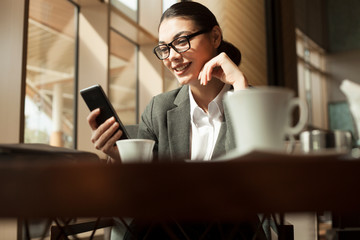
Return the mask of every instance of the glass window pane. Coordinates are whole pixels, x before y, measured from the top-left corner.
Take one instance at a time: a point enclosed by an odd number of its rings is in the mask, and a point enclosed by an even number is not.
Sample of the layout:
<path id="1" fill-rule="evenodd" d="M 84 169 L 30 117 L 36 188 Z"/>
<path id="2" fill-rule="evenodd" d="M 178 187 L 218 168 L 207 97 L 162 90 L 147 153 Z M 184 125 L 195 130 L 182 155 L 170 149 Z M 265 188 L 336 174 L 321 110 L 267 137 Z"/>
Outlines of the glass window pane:
<path id="1" fill-rule="evenodd" d="M 75 68 L 75 39 L 76 7 L 68 1 L 60 0 L 30 0 L 29 5 L 28 46 L 26 80 L 25 115 L 25 132 L 24 141 L 28 143 L 44 143 L 56 146 L 74 147 L 74 90 L 75 82 L 74 78 Z"/>
<path id="2" fill-rule="evenodd" d="M 137 124 L 137 46 L 126 39 L 114 31 L 110 31 L 110 81 L 109 98 L 120 118 L 125 125 Z"/>
<path id="3" fill-rule="evenodd" d="M 138 17 L 138 0 L 111 0 L 110 4 L 125 14 L 129 17 L 136 22 L 137 22 Z"/>
<path id="4" fill-rule="evenodd" d="M 176 0 L 163 0 L 163 12 L 167 9 L 172 5 L 180 1 Z"/>
<path id="5" fill-rule="evenodd" d="M 299 94 L 301 98 L 307 101 L 309 109 L 309 113 L 308 124 L 314 127 L 326 128 L 327 124 L 327 115 L 326 92 L 321 89 L 325 89 L 325 76 L 324 61 L 323 50 L 304 34 L 300 30 L 296 29 L 297 40 L 296 47 L 297 45 L 298 65 L 298 78 Z"/>
<path id="6" fill-rule="evenodd" d="M 319 52 L 315 51 L 313 51 L 310 57 L 310 60 L 311 64 L 320 69 L 321 67 L 321 62 L 320 64 L 321 58 L 321 56 Z"/>

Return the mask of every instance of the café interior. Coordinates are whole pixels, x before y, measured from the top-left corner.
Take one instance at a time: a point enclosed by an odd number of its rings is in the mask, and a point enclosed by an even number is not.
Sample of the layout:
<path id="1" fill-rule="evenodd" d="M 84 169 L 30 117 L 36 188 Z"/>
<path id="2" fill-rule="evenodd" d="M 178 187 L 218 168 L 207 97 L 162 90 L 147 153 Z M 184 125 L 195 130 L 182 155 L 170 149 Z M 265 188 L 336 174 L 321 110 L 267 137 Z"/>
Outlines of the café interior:
<path id="1" fill-rule="evenodd" d="M 102 86 L 119 116 L 125 125 L 136 125 L 147 104 L 153 96 L 179 87 L 177 81 L 165 68 L 152 52 L 157 43 L 157 34 L 160 15 L 170 6 L 180 0 L 1 0 L 0 7 L 1 56 L 0 61 L 0 123 L 0 144 L 23 144 L 40 143 L 53 146 L 96 153 L 102 159 L 107 158 L 103 153 L 95 149 L 90 140 L 91 134 L 86 118 L 89 112 L 79 93 L 81 89 L 97 84 Z M 275 86 L 289 88 L 301 99 L 306 101 L 309 111 L 308 124 L 304 130 L 320 129 L 330 131 L 336 130 L 351 131 L 354 146 L 360 145 L 357 127 L 349 107 L 348 97 L 339 89 L 345 79 L 360 85 L 360 2 L 356 0 L 258 0 L 252 1 L 240 0 L 198 0 L 215 14 L 222 29 L 224 38 L 239 48 L 242 54 L 241 68 L 252 86 Z M 328 237 L 327 233 L 331 226 L 331 219 L 324 213 L 309 213 L 286 214 L 285 218 L 293 227 L 293 239 L 344 239 Z M 0 216 L 0 239 L 27 239 L 24 229 L 24 223 L 15 217 Z M 98 230 L 94 239 L 107 239 L 106 230 Z M 30 230 L 35 232 L 38 226 L 35 222 Z M 30 239 L 42 239 L 34 233 Z M 48 234 L 44 239 L 50 239 Z"/>

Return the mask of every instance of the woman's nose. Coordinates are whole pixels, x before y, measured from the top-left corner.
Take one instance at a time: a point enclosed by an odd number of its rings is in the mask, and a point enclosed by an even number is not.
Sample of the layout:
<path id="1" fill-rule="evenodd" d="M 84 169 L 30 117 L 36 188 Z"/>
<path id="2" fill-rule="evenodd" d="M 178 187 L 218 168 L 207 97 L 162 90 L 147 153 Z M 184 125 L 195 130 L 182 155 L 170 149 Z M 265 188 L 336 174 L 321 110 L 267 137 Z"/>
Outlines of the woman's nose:
<path id="1" fill-rule="evenodd" d="M 169 55 L 168 59 L 170 60 L 170 61 L 175 59 L 179 59 L 181 56 L 181 54 L 177 52 L 171 47 L 170 46 Z"/>

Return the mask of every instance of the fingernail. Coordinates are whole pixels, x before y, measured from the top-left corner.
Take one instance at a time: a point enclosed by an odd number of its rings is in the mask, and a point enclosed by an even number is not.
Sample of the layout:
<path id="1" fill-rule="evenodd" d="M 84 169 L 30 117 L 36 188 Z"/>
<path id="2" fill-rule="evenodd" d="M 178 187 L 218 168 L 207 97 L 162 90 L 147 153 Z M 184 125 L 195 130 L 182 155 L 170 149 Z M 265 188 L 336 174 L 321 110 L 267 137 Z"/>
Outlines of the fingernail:
<path id="1" fill-rule="evenodd" d="M 115 119 L 116 118 L 112 117 L 107 120 L 110 124 L 111 123 L 115 121 Z"/>

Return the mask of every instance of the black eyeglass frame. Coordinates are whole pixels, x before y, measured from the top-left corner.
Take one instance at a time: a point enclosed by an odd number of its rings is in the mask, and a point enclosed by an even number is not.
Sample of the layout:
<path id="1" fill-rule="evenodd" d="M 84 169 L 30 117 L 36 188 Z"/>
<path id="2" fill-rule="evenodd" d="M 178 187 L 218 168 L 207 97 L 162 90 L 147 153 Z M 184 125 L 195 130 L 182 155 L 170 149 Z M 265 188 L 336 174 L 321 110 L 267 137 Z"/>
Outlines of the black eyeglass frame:
<path id="1" fill-rule="evenodd" d="M 187 51 L 191 48 L 190 39 L 201 34 L 209 32 L 211 30 L 201 30 L 199 31 L 198 31 L 189 35 L 181 36 L 178 37 L 171 41 L 170 43 L 166 44 L 167 43 L 157 45 L 153 50 L 154 54 L 161 60 L 167 59 L 170 55 L 170 47 L 176 51 L 178 53 L 182 53 Z M 173 44 L 173 42 L 179 40 L 177 39 L 184 38 L 187 40 L 188 44 L 189 47 L 185 50 L 183 50 L 179 51 Z M 156 51 L 156 49 L 160 47 L 161 46 L 166 46 L 168 50 L 168 54 L 167 57 L 163 58 L 159 57 Z"/>

